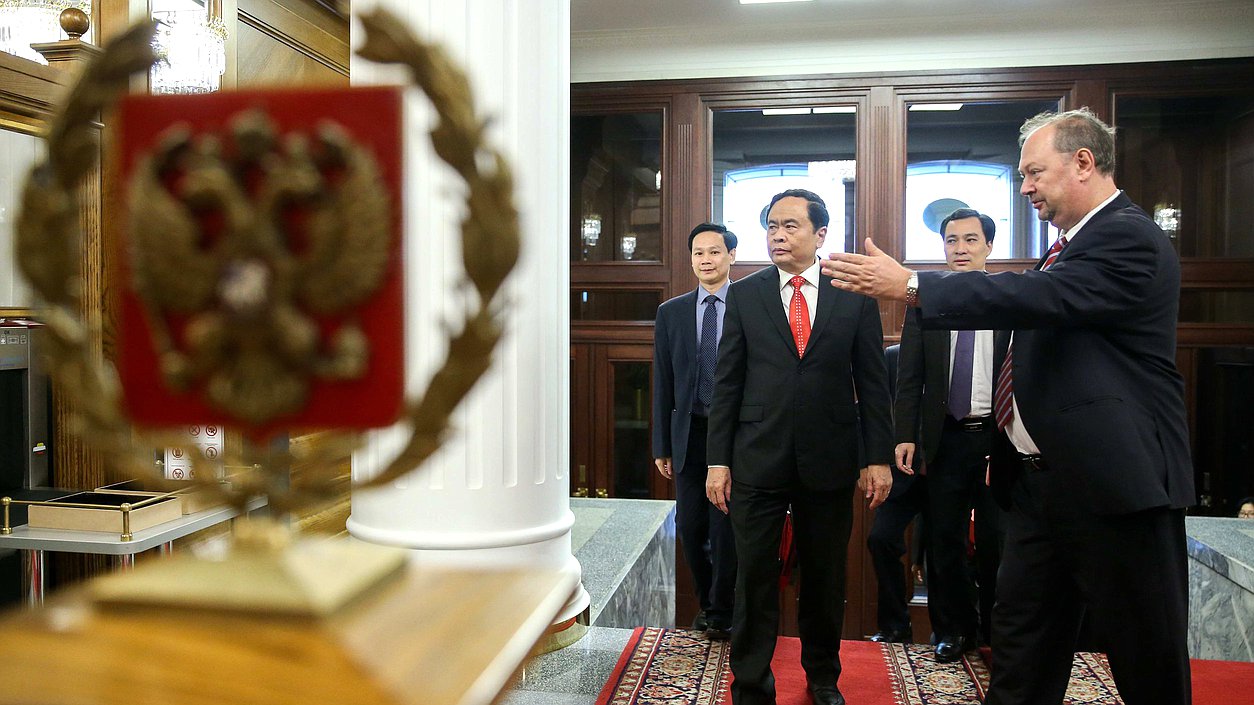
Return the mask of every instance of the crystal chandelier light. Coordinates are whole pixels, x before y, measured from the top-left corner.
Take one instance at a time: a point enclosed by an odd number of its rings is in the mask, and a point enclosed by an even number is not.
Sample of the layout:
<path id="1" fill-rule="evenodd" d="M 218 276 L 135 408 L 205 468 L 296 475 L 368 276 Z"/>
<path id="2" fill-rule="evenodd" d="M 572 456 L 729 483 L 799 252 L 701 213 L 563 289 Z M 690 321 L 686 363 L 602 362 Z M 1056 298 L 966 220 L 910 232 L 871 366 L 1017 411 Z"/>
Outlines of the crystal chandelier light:
<path id="1" fill-rule="evenodd" d="M 90 16 L 90 2 L 86 0 L 0 0 L 0 50 L 46 65 L 47 61 L 29 46 L 33 43 L 54 42 L 64 38 L 59 22 L 60 12 L 71 7 L 77 7 Z"/>
<path id="2" fill-rule="evenodd" d="M 151 73 L 151 92 L 187 94 L 212 92 L 220 88 L 220 79 L 226 68 L 225 42 L 227 35 L 225 24 L 219 19 L 209 17 L 204 8 L 153 12 L 153 18 L 159 22 L 157 33 L 154 41 L 159 58 Z"/>

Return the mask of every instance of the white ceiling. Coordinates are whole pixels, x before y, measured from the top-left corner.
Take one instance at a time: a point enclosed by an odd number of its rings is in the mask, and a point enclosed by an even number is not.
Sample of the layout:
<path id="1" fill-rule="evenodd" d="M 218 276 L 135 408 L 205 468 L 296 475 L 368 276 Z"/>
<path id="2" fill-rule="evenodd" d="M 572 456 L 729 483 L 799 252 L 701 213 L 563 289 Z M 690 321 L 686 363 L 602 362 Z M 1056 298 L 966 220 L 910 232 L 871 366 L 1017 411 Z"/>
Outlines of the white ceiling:
<path id="1" fill-rule="evenodd" d="M 758 76 L 958 68 L 1061 65 L 1254 56 L 1254 3 L 1250 0 L 815 0 L 799 3 L 740 5 L 738 0 L 571 0 L 571 76 L 573 82 L 731 76 Z"/>
<path id="2" fill-rule="evenodd" d="M 978 19 L 993 14 L 1019 14 L 1026 26 L 1036 22 L 1051 22 L 1043 13 L 1058 13 L 1054 20 L 1065 21 L 1066 15 L 1100 6 L 1106 9 L 1121 8 L 1146 10 L 1158 7 L 1179 7 L 1179 0 L 996 0 L 812 0 L 805 2 L 741 5 L 738 0 L 571 0 L 572 33 L 648 29 L 688 29 L 698 34 L 730 29 L 759 29 L 764 32 L 790 27 L 843 24 L 849 22 L 888 21 L 925 16 Z M 788 36 L 778 36 L 779 41 L 788 41 Z"/>

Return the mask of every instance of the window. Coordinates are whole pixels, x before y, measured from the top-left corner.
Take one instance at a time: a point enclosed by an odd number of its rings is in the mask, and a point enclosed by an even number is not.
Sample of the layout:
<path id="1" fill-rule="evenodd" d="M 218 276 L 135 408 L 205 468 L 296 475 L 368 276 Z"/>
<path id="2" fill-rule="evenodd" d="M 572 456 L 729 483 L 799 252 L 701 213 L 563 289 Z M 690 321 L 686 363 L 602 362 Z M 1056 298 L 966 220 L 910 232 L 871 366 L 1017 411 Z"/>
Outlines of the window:
<path id="1" fill-rule="evenodd" d="M 829 238 L 822 251 L 844 251 L 843 226 L 845 222 L 846 189 L 852 189 L 854 166 L 853 160 L 845 160 L 802 164 L 783 164 L 729 171 L 724 175 L 723 196 L 724 201 L 723 224 L 740 237 L 736 260 L 744 262 L 770 262 L 765 233 L 767 216 L 767 206 L 774 195 L 790 188 L 804 188 L 820 195 L 827 205 L 831 222 L 829 226 Z"/>
<path id="2" fill-rule="evenodd" d="M 1013 176 L 1015 172 L 1010 165 L 960 160 L 917 163 L 907 166 L 906 221 L 907 252 L 911 259 L 940 260 L 945 259 L 943 239 L 938 236 L 940 223 L 952 212 L 960 208 L 972 208 L 991 217 L 996 225 L 996 233 L 1009 233 L 1017 184 Z M 992 258 L 1010 258 L 1010 237 L 996 237 L 993 244 Z"/>
<path id="3" fill-rule="evenodd" d="M 713 113 L 712 206 L 713 221 L 722 223 L 739 236 L 737 262 L 770 262 L 766 240 L 766 208 L 774 195 L 790 188 L 803 188 L 817 193 L 826 203 L 831 219 L 822 253 L 854 250 L 854 221 L 856 106 L 822 106 L 809 108 L 718 110 Z"/>
<path id="4" fill-rule="evenodd" d="M 973 208 L 992 217 L 997 227 L 991 259 L 1039 258 L 1058 234 L 1050 224 L 1040 222 L 1024 197 L 1018 194 L 1019 128 L 1026 119 L 1041 112 L 1058 110 L 1058 99 L 971 103 L 911 103 L 907 116 L 907 153 L 905 210 L 906 260 L 944 260 L 943 242 L 937 227 L 956 208 Z"/>
<path id="5" fill-rule="evenodd" d="M 571 123 L 571 199 L 572 213 L 571 256 L 574 261 L 597 262 L 660 261 L 662 246 L 661 152 L 662 146 L 662 114 L 654 112 L 583 116 L 573 116 Z"/>

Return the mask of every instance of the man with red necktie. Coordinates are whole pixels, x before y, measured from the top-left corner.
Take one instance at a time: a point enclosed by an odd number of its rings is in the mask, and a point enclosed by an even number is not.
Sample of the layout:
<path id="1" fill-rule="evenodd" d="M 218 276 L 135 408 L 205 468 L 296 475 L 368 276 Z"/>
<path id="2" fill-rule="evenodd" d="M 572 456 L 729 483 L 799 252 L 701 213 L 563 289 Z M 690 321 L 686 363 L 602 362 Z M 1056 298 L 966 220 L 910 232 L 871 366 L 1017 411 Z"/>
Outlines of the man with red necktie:
<path id="1" fill-rule="evenodd" d="M 774 703 L 775 691 L 770 665 L 779 627 L 778 554 L 786 512 L 791 508 L 800 579 L 798 619 L 802 648 L 801 660 L 815 705 L 843 705 L 837 682 L 840 674 L 839 648 L 843 621 L 847 548 L 851 530 L 854 486 L 859 483 L 874 508 L 886 498 L 891 487 L 892 437 L 890 403 L 879 309 L 873 298 L 837 290 L 820 274 L 817 253 L 826 235 L 829 216 L 824 201 L 813 192 L 797 189 L 776 194 L 767 209 L 767 244 L 774 265 L 730 285 L 709 416 L 707 492 L 712 503 L 730 514 L 738 559 L 731 648 L 732 698 L 735 705 Z"/>
<path id="2" fill-rule="evenodd" d="M 1180 266 L 1172 244 L 1148 215 L 1115 186 L 1115 133 L 1087 109 L 1034 116 L 1020 129 L 1022 189 L 1042 219 L 1064 233 L 1032 272 L 995 274 L 936 272 L 914 274 L 867 242 L 868 255 L 836 255 L 822 267 L 841 289 L 904 301 L 919 309 L 924 327 L 1008 329 L 993 363 L 1000 372 L 994 406 L 1000 433 L 991 458 L 990 478 L 995 496 L 1006 508 L 1006 536 L 993 619 L 993 674 L 987 705 L 1056 705 L 1063 700 L 1082 618 L 1109 660 L 1119 695 L 1127 705 L 1186 705 L 1192 701 L 1187 647 L 1188 597 L 1184 510 L 1195 498 L 1181 375 L 1175 365 Z"/>

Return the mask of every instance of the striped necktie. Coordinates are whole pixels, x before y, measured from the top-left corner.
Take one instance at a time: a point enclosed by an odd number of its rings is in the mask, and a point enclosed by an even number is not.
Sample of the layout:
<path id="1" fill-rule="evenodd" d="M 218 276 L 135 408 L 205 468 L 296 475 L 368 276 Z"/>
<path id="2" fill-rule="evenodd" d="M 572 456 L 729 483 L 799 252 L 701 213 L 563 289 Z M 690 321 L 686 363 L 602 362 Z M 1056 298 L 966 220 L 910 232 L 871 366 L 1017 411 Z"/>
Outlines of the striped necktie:
<path id="1" fill-rule="evenodd" d="M 1013 377 L 1012 373 L 1013 359 L 1013 338 L 1000 369 L 995 390 L 994 407 L 998 430 L 1002 430 L 1012 422 L 1014 414 L 1013 405 Z M 1058 238 L 1049 250 L 1043 263 L 1040 268 L 1041 272 L 1047 269 L 1055 262 L 1068 240 L 1064 234 Z"/>

